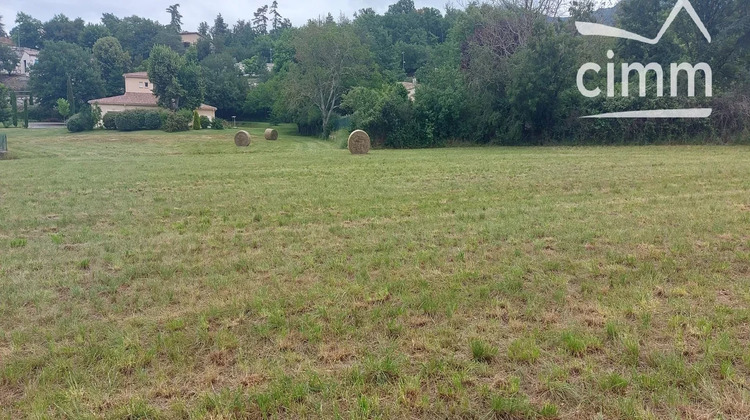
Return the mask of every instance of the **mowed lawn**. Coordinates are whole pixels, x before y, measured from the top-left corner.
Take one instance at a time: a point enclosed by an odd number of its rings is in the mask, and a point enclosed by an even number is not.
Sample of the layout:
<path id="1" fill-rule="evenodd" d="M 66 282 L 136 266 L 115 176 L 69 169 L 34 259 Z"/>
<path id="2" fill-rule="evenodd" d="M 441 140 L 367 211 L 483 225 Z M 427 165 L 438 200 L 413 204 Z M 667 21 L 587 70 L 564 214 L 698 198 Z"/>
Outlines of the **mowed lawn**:
<path id="1" fill-rule="evenodd" d="M 0 161 L 0 418 L 370 418 L 737 418 L 750 418 L 750 147 L 463 148 L 430 150 L 376 150 L 354 157 L 331 142 L 293 136 L 291 127 L 282 126 L 278 142 L 258 140 L 265 126 L 255 123 L 250 129 L 256 140 L 248 149 L 233 146 L 233 130 L 169 134 L 160 132 L 67 134 L 64 130 L 7 130 L 12 159 Z"/>

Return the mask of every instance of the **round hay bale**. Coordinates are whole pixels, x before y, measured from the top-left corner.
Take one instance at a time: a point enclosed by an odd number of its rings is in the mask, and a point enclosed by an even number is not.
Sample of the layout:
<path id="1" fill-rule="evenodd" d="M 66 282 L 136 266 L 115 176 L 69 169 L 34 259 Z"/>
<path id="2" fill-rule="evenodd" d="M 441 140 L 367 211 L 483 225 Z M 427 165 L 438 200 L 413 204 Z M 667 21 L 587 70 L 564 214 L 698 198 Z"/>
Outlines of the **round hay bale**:
<path id="1" fill-rule="evenodd" d="M 235 134 L 234 139 L 236 146 L 241 147 L 245 147 L 249 146 L 251 139 L 251 138 L 248 132 L 243 130 L 240 130 Z"/>
<path id="2" fill-rule="evenodd" d="M 266 140 L 277 140 L 278 138 L 278 134 L 277 130 L 270 128 L 269 128 L 265 130 L 264 135 L 264 136 Z"/>
<path id="3" fill-rule="evenodd" d="M 371 143 L 369 135 L 365 131 L 359 130 L 355 130 L 349 135 L 348 140 L 348 147 L 349 151 L 353 154 L 367 154 L 370 149 Z"/>

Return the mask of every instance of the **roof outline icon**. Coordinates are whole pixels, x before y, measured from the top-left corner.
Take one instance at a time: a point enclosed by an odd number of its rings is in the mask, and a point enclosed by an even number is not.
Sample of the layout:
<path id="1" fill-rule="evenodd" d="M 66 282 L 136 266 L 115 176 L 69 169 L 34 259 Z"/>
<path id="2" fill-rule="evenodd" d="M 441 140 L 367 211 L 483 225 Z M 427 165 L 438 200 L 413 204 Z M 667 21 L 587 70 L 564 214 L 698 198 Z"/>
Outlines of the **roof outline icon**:
<path id="1" fill-rule="evenodd" d="M 676 4 L 656 37 L 651 39 L 622 29 L 600 24 L 589 22 L 575 22 L 576 28 L 581 35 L 588 36 L 602 36 L 633 40 L 647 44 L 654 45 L 658 43 L 681 11 L 686 10 L 692 19 L 709 43 L 711 43 L 712 38 L 705 26 L 693 7 L 689 0 L 677 0 Z"/>

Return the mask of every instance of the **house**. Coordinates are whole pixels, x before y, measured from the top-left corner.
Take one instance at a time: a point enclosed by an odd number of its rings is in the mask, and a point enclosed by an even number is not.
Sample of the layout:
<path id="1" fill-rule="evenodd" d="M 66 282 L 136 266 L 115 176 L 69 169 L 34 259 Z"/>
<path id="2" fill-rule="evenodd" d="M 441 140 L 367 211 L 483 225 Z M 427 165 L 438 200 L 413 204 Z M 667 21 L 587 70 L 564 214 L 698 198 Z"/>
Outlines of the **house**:
<path id="1" fill-rule="evenodd" d="M 153 85 L 148 78 L 147 72 L 137 72 L 124 74 L 125 84 L 125 94 L 117 96 L 90 100 L 89 104 L 97 104 L 102 111 L 102 116 L 109 112 L 119 112 L 131 109 L 153 109 L 158 108 L 157 98 L 153 93 Z M 197 110 L 199 115 L 214 119 L 217 108 L 206 104 L 202 104 Z"/>
<path id="2" fill-rule="evenodd" d="M 19 64 L 16 69 L 15 74 L 28 74 L 30 71 L 32 66 L 37 63 L 38 59 L 39 51 L 34 49 L 28 48 L 13 48 L 19 56 L 20 60 Z"/>
<path id="3" fill-rule="evenodd" d="M 188 47 L 191 45 L 197 44 L 198 42 L 202 37 L 203 36 L 199 33 L 195 32 L 183 32 L 180 34 L 184 47 Z"/>

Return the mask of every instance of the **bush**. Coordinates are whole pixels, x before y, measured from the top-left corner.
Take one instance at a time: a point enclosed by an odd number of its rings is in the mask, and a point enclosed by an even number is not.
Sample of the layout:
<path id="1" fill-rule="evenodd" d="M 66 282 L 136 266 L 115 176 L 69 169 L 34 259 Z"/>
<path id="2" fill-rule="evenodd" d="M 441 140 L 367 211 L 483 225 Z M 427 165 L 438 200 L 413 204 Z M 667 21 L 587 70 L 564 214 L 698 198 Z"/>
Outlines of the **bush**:
<path id="1" fill-rule="evenodd" d="M 157 111 L 145 111 L 143 118 L 143 130 L 159 130 L 162 126 L 162 119 L 161 112 Z"/>
<path id="2" fill-rule="evenodd" d="M 178 112 L 168 114 L 164 126 L 164 130 L 168 132 L 173 132 L 188 131 L 189 127 L 192 117 L 190 113 L 186 114 L 178 111 Z"/>
<path id="3" fill-rule="evenodd" d="M 135 110 L 130 111 L 126 111 L 118 113 L 115 118 L 115 122 L 117 130 L 122 131 L 133 131 L 140 130 L 142 125 L 141 117 L 139 112 Z"/>
<path id="4" fill-rule="evenodd" d="M 212 128 L 218 130 L 223 130 L 225 126 L 225 121 L 222 119 L 218 118 L 214 118 L 214 119 L 211 125 Z"/>
<path id="5" fill-rule="evenodd" d="M 154 110 L 139 110 L 130 110 L 122 112 L 116 114 L 115 123 L 117 130 L 122 131 L 153 130 L 159 129 L 163 126 L 162 111 Z"/>
<path id="6" fill-rule="evenodd" d="M 77 132 L 93 130 L 97 122 L 90 106 L 84 105 L 79 113 L 75 114 L 69 118 L 66 124 L 69 131 L 73 132 Z"/>
<path id="7" fill-rule="evenodd" d="M 200 116 L 200 125 L 202 129 L 205 129 L 210 128 L 210 123 L 211 125 L 210 119 L 206 116 Z"/>
<path id="8" fill-rule="evenodd" d="M 79 132 L 93 130 L 95 123 L 92 118 L 91 113 L 89 108 L 85 108 L 82 111 L 70 117 L 66 123 L 67 129 L 71 132 Z"/>
<path id="9" fill-rule="evenodd" d="M 201 127 L 200 119 L 199 115 L 197 111 L 193 111 L 193 122 L 192 126 L 193 130 L 199 130 L 203 127 Z"/>
<path id="10" fill-rule="evenodd" d="M 116 130 L 116 119 L 118 112 L 107 112 L 109 113 L 103 115 L 102 119 L 102 123 L 105 129 L 108 130 Z"/>

